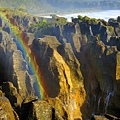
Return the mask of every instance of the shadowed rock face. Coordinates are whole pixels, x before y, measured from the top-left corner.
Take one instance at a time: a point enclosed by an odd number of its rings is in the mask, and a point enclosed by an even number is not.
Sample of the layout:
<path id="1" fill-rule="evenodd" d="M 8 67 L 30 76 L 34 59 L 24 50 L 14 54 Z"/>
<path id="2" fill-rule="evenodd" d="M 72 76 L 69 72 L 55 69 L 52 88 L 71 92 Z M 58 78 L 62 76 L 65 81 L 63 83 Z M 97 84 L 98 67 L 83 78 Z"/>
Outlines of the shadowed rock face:
<path id="1" fill-rule="evenodd" d="M 0 31 L 0 77 L 2 78 L 0 82 L 0 93 L 1 97 L 5 95 L 7 97 L 19 116 L 21 120 L 30 120 L 34 119 L 38 120 L 45 119 L 53 120 L 51 119 L 66 120 L 87 120 L 88 118 L 99 119 L 107 119 L 106 116 L 99 116 L 101 115 L 112 114 L 113 116 L 120 117 L 120 102 L 119 98 L 120 94 L 120 51 L 119 24 L 106 23 L 106 26 L 102 21 L 95 24 L 77 20 L 79 19 L 73 20 L 73 23 L 67 23 L 66 25 L 58 26 L 54 26 L 44 37 L 39 31 L 39 29 L 35 29 L 33 34 L 30 27 L 31 22 L 38 23 L 40 22 L 38 18 L 25 16 L 22 18 L 19 16 L 8 16 L 8 17 L 13 25 L 18 26 L 21 31 L 21 37 L 24 41 L 28 47 L 28 53 L 25 54 L 22 48 L 18 45 L 18 41 L 16 37 L 12 32 L 8 25 L 0 17 L 0 27 L 4 27 Z M 36 96 L 35 80 L 34 79 L 36 75 L 30 71 L 29 60 L 29 55 L 33 54 L 32 59 L 36 64 L 36 72 L 39 73 L 40 79 L 41 84 L 45 92 L 45 96 L 43 100 L 39 100 Z M 35 38 L 34 33 L 40 34 L 41 38 Z"/>

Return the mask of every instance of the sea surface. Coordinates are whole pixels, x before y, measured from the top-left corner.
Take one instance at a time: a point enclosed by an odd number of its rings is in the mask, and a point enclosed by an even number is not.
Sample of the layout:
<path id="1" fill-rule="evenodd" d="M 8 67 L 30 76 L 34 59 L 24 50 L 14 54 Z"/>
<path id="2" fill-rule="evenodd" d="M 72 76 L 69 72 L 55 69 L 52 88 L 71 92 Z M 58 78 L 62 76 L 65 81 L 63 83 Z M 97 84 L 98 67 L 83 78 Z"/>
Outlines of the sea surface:
<path id="1" fill-rule="evenodd" d="M 100 11 L 86 12 L 82 12 L 78 13 L 68 14 L 58 15 L 58 16 L 67 18 L 68 21 L 71 22 L 71 17 L 74 17 L 75 18 L 79 15 L 83 16 L 87 16 L 91 18 L 93 18 L 100 19 L 98 18 L 103 19 L 107 21 L 110 19 L 108 18 L 115 18 L 116 19 L 119 15 L 120 17 L 120 10 L 106 10 L 104 11 Z"/>

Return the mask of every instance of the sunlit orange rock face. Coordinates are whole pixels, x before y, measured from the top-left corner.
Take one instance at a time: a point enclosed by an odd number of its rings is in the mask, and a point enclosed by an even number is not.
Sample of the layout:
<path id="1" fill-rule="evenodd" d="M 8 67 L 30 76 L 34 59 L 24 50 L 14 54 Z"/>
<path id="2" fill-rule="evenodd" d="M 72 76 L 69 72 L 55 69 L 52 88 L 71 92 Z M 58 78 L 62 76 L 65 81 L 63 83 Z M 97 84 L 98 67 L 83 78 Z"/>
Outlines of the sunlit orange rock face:
<path id="1" fill-rule="evenodd" d="M 34 40 L 32 48 L 36 55 L 35 54 L 37 61 L 38 65 L 40 68 L 42 75 L 44 87 L 48 96 L 48 101 L 53 105 L 51 106 L 55 106 L 55 112 L 58 108 L 58 112 L 62 113 L 61 112 L 61 108 L 62 109 L 66 112 L 67 115 L 65 117 L 64 113 L 65 114 L 63 111 L 63 116 L 67 119 L 73 120 L 75 118 L 82 118 L 82 113 L 80 112 L 80 108 L 83 104 L 84 103 L 86 94 L 85 91 L 83 83 L 83 78 L 80 70 L 80 64 L 77 59 L 73 52 L 69 43 L 66 43 L 63 47 L 61 44 L 54 36 L 47 36 L 43 38 L 42 38 L 39 40 Z M 39 46 L 39 48 L 37 48 L 37 50 L 35 45 Z M 49 101 L 49 97 L 55 99 L 50 99 Z M 41 59 L 38 58 L 41 57 Z"/>

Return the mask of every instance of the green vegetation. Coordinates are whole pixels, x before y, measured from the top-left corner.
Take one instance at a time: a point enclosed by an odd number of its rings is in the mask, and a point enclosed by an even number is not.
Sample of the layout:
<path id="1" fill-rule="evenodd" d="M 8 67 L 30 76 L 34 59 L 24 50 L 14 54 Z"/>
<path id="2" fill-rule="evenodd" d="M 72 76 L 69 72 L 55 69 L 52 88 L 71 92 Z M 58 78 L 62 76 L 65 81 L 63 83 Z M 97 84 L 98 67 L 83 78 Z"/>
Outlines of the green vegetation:
<path id="1" fill-rule="evenodd" d="M 101 40 L 101 35 L 99 34 L 96 35 L 97 40 Z"/>
<path id="2" fill-rule="evenodd" d="M 34 31 L 39 30 L 40 33 L 47 33 L 47 30 L 50 30 L 53 26 L 53 25 L 45 20 L 43 20 L 38 24 L 31 24 L 30 29 L 37 29 Z"/>
<path id="3" fill-rule="evenodd" d="M 34 0 L 35 1 L 31 0 L 1 0 L 0 3 L 0 7 L 3 8 L 1 7 L 14 9 L 24 10 L 22 11 L 26 10 L 30 13 L 37 13 L 35 12 L 40 11 L 46 7 L 39 2 L 40 1 Z"/>
<path id="4" fill-rule="evenodd" d="M 54 24 L 61 25 L 65 25 L 67 22 L 66 18 L 63 17 L 59 17 L 52 22 Z"/>
<path id="5" fill-rule="evenodd" d="M 90 21 L 92 24 L 98 24 L 98 20 L 94 18 L 91 18 Z"/>
<path id="6" fill-rule="evenodd" d="M 78 14 L 78 19 L 84 22 L 87 22 L 91 19 L 87 16 L 81 17 L 83 16 L 79 15 Z"/>
<path id="7" fill-rule="evenodd" d="M 103 9 L 101 10 L 106 9 L 119 9 L 120 3 L 120 1 L 118 0 L 46 0 L 46 4 L 47 3 L 53 6 L 57 6 L 56 7 L 64 9 L 65 8 L 69 8 L 73 9 L 72 8 L 77 9 L 81 9 L 85 8 L 84 9 L 88 8 L 89 9 L 94 9 L 92 8 L 97 9 Z"/>
<path id="8" fill-rule="evenodd" d="M 35 32 L 35 37 L 37 37 L 41 37 L 46 34 L 51 34 L 52 30 L 53 29 L 55 25 L 60 25 L 61 26 L 66 24 L 67 23 L 65 18 L 61 17 L 58 17 L 51 22 L 47 22 L 47 20 L 43 20 L 39 22 L 41 23 L 37 24 L 31 24 L 30 29 L 35 29 L 33 30 L 37 32 Z M 41 33 L 40 36 L 39 35 L 38 33 Z"/>
<path id="9" fill-rule="evenodd" d="M 114 28 L 111 26 L 107 26 L 107 27 L 110 32 L 114 32 Z"/>
<path id="10" fill-rule="evenodd" d="M 13 10 L 15 9 L 5 8 L 0 8 L 0 12 L 3 13 L 5 14 L 3 15 L 10 15 L 8 16 L 12 15 L 16 16 L 14 15 L 22 16 L 29 15 L 26 11 L 26 10 L 21 9 L 17 9 Z"/>
<path id="11" fill-rule="evenodd" d="M 84 16 L 82 20 L 85 22 L 89 22 L 90 20 L 91 19 L 87 16 Z"/>
<path id="12" fill-rule="evenodd" d="M 38 24 L 31 24 L 31 27 L 38 28 L 42 28 L 42 29 L 54 27 L 56 25 L 65 25 L 67 22 L 66 18 L 61 17 L 57 17 L 51 22 L 47 22 L 47 20 L 43 20 Z"/>
<path id="13" fill-rule="evenodd" d="M 90 24 L 98 24 L 99 20 L 98 20 L 94 18 L 90 18 L 86 16 L 82 17 L 81 15 L 78 15 L 78 19 L 81 21 L 86 22 Z"/>
<path id="14" fill-rule="evenodd" d="M 44 28 L 49 26 L 50 24 L 46 22 L 48 21 L 44 20 L 40 22 L 36 27 L 39 27 Z"/>
<path id="15" fill-rule="evenodd" d="M 81 20 L 83 20 L 83 17 L 80 15 L 78 15 L 78 19 Z"/>
<path id="16" fill-rule="evenodd" d="M 52 12 L 56 13 L 59 12 L 57 13 L 64 12 L 73 12 L 73 8 L 75 13 L 75 11 L 81 11 L 79 10 L 83 11 L 83 9 L 86 10 L 98 10 L 119 9 L 120 3 L 120 1 L 118 0 L 96 0 L 98 1 L 94 0 L 33 0 L 35 1 L 31 0 L 21 0 L 23 1 L 19 0 L 1 0 L 0 2 L 0 6 L 3 7 L 12 8 L 16 8 L 16 9 L 20 7 L 18 6 L 22 6 L 24 5 L 26 9 L 29 13 L 54 13 Z"/>
<path id="17" fill-rule="evenodd" d="M 118 16 L 117 19 L 118 22 L 120 22 L 120 16 Z"/>

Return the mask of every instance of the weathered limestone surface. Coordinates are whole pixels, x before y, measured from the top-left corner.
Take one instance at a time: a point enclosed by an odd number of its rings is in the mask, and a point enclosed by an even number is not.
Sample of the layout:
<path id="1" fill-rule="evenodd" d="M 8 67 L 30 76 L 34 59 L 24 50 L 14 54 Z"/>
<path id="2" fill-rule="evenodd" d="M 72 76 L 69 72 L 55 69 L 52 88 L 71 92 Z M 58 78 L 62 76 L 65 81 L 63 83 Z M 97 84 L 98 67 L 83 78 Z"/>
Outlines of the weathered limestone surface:
<path id="1" fill-rule="evenodd" d="M 30 111 L 28 120 L 34 120 L 32 119 L 37 120 L 51 120 L 52 118 L 52 108 L 50 104 L 45 101 L 38 100 L 38 101 L 33 102 L 31 106 L 31 111 Z"/>
<path id="2" fill-rule="evenodd" d="M 8 19 L 10 20 L 11 24 L 19 28 L 20 32 L 20 37 L 25 43 L 28 48 L 27 54 L 20 45 L 17 37 L 12 32 L 12 30 L 8 24 L 0 17 L 0 80 L 0 97 L 1 103 L 0 118 L 3 115 L 9 119 L 13 120 L 18 118 L 17 114 L 19 115 L 20 119 L 24 120 L 28 119 L 29 120 L 50 120 L 54 119 L 59 120 L 84 120 L 93 119 L 97 120 L 104 119 L 109 119 L 112 115 L 117 120 L 120 116 L 120 67 L 120 35 L 119 30 L 120 28 L 119 21 L 113 22 L 112 21 L 106 22 L 104 20 L 94 23 L 89 22 L 91 21 L 80 20 L 76 18 L 72 20 L 74 22 L 63 25 L 56 25 L 51 28 L 48 28 L 47 33 L 41 32 L 39 28 L 32 28 L 30 24 L 35 24 L 40 23 L 40 19 L 36 17 L 30 16 L 25 16 L 21 17 L 16 15 L 7 15 Z M 43 100 L 38 100 L 37 93 L 35 85 L 35 80 L 36 74 L 30 71 L 30 61 L 35 62 L 35 71 L 40 77 L 40 83 L 42 86 L 46 95 Z M 10 111 L 10 116 L 7 110 L 4 109 L 3 103 L 8 104 Z M 17 113 L 13 112 L 11 109 L 10 103 Z M 5 95 L 9 100 L 9 101 L 3 96 Z M 36 33 L 38 35 L 35 39 Z M 30 55 L 32 56 L 30 60 Z M 37 38 L 39 36 L 41 38 Z"/>

